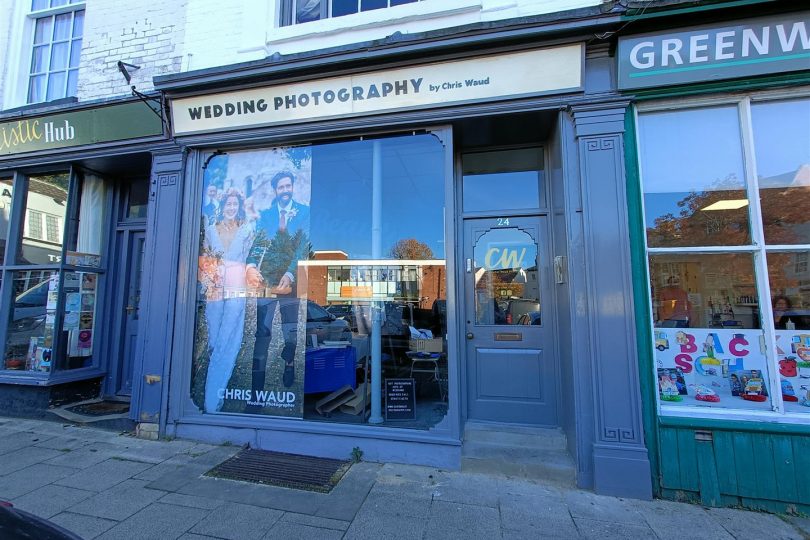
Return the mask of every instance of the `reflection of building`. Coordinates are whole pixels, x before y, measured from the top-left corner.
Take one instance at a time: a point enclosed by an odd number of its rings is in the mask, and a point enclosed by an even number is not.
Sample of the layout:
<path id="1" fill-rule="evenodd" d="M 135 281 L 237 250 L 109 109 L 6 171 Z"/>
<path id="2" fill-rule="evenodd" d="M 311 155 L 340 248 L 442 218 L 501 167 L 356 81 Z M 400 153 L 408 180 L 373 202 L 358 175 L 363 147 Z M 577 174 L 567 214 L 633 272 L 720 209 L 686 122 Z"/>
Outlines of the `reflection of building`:
<path id="1" fill-rule="evenodd" d="M 64 223 L 68 194 L 66 185 L 63 187 L 57 184 L 36 179 L 31 179 L 27 198 L 26 213 L 24 217 L 22 245 L 22 257 L 25 262 L 37 264 L 52 264 L 61 262 L 62 240 L 64 232 Z"/>
<path id="2" fill-rule="evenodd" d="M 299 263 L 299 275 L 306 274 L 308 298 L 323 306 L 336 303 L 368 302 L 376 300 L 389 301 L 404 301 L 423 309 L 430 309 L 434 301 L 444 299 L 446 294 L 445 260 L 348 260 L 343 252 L 315 252 L 313 260 Z"/>

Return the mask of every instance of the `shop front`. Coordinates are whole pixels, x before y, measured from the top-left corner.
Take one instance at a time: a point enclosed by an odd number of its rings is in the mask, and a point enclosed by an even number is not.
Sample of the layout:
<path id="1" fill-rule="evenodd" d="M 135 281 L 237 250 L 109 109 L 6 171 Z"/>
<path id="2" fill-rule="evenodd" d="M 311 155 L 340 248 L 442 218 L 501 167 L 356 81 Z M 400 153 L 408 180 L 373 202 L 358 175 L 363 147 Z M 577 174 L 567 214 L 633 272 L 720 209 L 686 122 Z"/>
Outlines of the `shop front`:
<path id="1" fill-rule="evenodd" d="M 810 374 L 807 262 L 810 245 L 807 222 L 810 169 L 810 43 L 807 39 L 810 13 L 793 11 L 685 27 L 660 25 L 648 33 L 624 37 L 619 41 L 619 86 L 637 97 L 634 116 L 638 172 L 631 174 L 630 198 L 640 204 L 631 216 L 638 265 L 645 267 L 647 279 L 638 278 L 639 330 L 643 379 L 648 380 L 647 407 L 657 446 L 658 489 L 663 497 L 696 500 L 711 506 L 739 505 L 776 511 L 808 511 L 810 500 L 806 479 L 810 446 Z"/>
<path id="2" fill-rule="evenodd" d="M 496 32 L 463 51 L 418 52 L 428 39 L 390 50 L 371 63 L 344 51 L 160 77 L 155 84 L 169 99 L 175 140 L 189 150 L 184 170 L 181 236 L 166 435 L 242 443 L 265 449 L 341 457 L 359 448 L 367 459 L 460 468 L 465 427 L 470 422 L 565 431 L 579 484 L 601 492 L 649 497 L 650 471 L 641 425 L 634 338 L 622 146 L 626 101 L 612 94 L 606 50 L 589 51 L 580 36 L 545 44 L 537 38 L 504 48 Z M 328 70 L 318 64 L 321 55 L 331 58 Z"/>
<path id="3" fill-rule="evenodd" d="M 142 260 L 146 242 L 152 156 L 165 141 L 160 111 L 138 100 L 94 107 L 82 106 L 29 115 L 16 113 L 0 118 L 0 176 L 2 295 L 0 299 L 0 341 L 3 345 L 0 369 L 0 401 L 4 414 L 44 415 L 49 407 L 101 397 L 134 402 L 136 411 L 139 400 L 133 393 L 133 382 L 139 372 L 137 349 Z"/>

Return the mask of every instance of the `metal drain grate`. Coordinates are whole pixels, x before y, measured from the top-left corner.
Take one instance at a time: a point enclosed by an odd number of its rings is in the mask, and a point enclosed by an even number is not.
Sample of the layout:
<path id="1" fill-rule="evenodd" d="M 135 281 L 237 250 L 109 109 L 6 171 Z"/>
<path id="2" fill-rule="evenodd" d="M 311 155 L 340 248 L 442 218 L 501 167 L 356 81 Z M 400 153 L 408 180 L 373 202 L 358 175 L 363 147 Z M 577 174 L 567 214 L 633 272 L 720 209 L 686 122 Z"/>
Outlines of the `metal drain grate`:
<path id="1" fill-rule="evenodd" d="M 349 468 L 351 462 L 339 460 L 252 449 L 246 449 L 207 472 L 206 476 L 236 480 L 327 493 L 334 487 Z"/>

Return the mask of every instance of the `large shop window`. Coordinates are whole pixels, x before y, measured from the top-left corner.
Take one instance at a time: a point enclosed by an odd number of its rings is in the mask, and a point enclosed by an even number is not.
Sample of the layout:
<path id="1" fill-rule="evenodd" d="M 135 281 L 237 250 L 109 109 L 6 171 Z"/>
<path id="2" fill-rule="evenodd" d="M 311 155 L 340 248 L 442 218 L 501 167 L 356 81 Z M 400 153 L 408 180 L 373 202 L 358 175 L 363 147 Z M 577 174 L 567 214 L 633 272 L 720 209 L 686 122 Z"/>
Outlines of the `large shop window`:
<path id="1" fill-rule="evenodd" d="M 437 138 L 429 133 L 379 139 L 231 152 L 209 158 L 203 176 L 198 267 L 198 295 L 191 389 L 192 400 L 204 414 L 248 414 L 350 423 L 382 423 L 398 427 L 429 429 L 444 419 L 447 408 L 446 281 L 444 227 L 445 150 Z"/>
<path id="2" fill-rule="evenodd" d="M 3 370 L 46 376 L 60 371 L 96 367 L 94 348 L 97 341 L 97 298 L 101 290 L 100 279 L 103 274 L 104 234 L 108 204 L 107 184 L 100 178 L 90 175 L 80 177 L 66 172 L 46 175 L 0 179 L 0 207 L 2 214 L 0 225 L 0 240 L 2 244 L 2 282 L 11 289 L 3 291 L 4 311 L 2 316 Z"/>
<path id="3" fill-rule="evenodd" d="M 643 188 L 656 372 L 662 414 L 696 414 L 705 409 L 732 411 L 745 416 L 747 410 L 777 418 L 806 420 L 810 409 L 810 205 L 810 98 L 787 99 L 753 95 L 704 106 L 671 104 L 642 106 L 638 116 L 639 149 Z"/>

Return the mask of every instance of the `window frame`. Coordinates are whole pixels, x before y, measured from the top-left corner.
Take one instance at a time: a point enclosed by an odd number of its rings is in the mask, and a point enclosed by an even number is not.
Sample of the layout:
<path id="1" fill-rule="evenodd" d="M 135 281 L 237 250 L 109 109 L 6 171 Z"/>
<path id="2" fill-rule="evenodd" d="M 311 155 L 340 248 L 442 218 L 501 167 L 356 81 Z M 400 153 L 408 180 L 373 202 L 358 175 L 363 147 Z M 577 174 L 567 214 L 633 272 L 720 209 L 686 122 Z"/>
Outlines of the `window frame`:
<path id="1" fill-rule="evenodd" d="M 334 0 L 322 0 L 320 8 L 320 16 L 317 20 L 300 23 L 295 22 L 295 4 L 299 1 L 304 0 L 281 0 L 279 27 L 297 26 L 319 21 L 355 15 L 372 11 L 377 11 L 425 1 L 426 0 L 417 0 L 394 6 L 390 5 L 392 0 L 386 0 L 388 4 L 386 7 L 378 8 L 370 10 L 361 10 L 361 4 L 362 0 L 356 0 L 358 4 L 358 12 L 336 17 L 332 17 L 332 4 Z"/>
<path id="2" fill-rule="evenodd" d="M 765 356 L 768 369 L 768 387 L 771 409 L 762 411 L 728 408 L 709 408 L 691 404 L 671 405 L 663 403 L 656 389 L 657 413 L 662 416 L 769 421 L 794 424 L 810 424 L 810 412 L 805 413 L 786 411 L 782 396 L 777 355 L 776 334 L 771 306 L 771 294 L 767 264 L 767 253 L 810 252 L 810 243 L 785 245 L 765 244 L 754 143 L 754 132 L 751 108 L 756 103 L 810 99 L 810 86 L 793 88 L 767 91 L 726 94 L 715 96 L 660 100 L 636 103 L 633 109 L 636 149 L 642 218 L 644 250 L 647 280 L 646 295 L 648 319 L 647 323 L 654 337 L 654 305 L 649 283 L 650 269 L 650 255 L 663 254 L 679 254 L 688 255 L 722 253 L 750 253 L 753 257 L 755 280 L 760 308 L 759 314 L 766 348 Z M 648 113 L 692 110 L 733 104 L 737 110 L 741 137 L 740 141 L 749 211 L 750 244 L 734 246 L 649 247 L 646 231 L 646 211 L 644 199 L 644 174 L 641 159 L 642 142 L 639 132 L 639 116 Z M 654 339 L 649 343 L 648 353 L 653 360 L 649 369 L 656 370 Z"/>
<path id="3" fill-rule="evenodd" d="M 68 93 L 70 72 L 75 70 L 78 81 L 79 66 L 71 68 L 70 59 L 74 43 L 78 43 L 80 49 L 84 42 L 85 31 L 83 24 L 82 37 L 76 38 L 73 34 L 75 13 L 82 11 L 86 14 L 86 0 L 67 1 L 65 5 L 32 11 L 32 0 L 25 0 L 28 6 L 24 7 L 25 17 L 25 27 L 22 38 L 23 51 L 20 57 L 20 83 L 18 89 L 18 100 L 21 105 L 35 105 L 76 96 Z M 62 91 L 59 96 L 48 99 L 47 94 L 48 82 L 51 76 L 50 63 L 51 55 L 54 42 L 53 36 L 55 17 L 67 13 L 73 13 L 71 20 L 70 35 L 64 40 L 58 40 L 68 44 L 65 68 L 57 72 L 64 73 L 65 79 Z M 48 49 L 47 68 L 44 72 L 37 72 L 38 76 L 45 75 L 44 92 L 43 99 L 38 101 L 29 101 L 33 66 L 35 30 L 37 21 L 46 18 L 52 18 L 51 35 L 47 42 Z"/>

